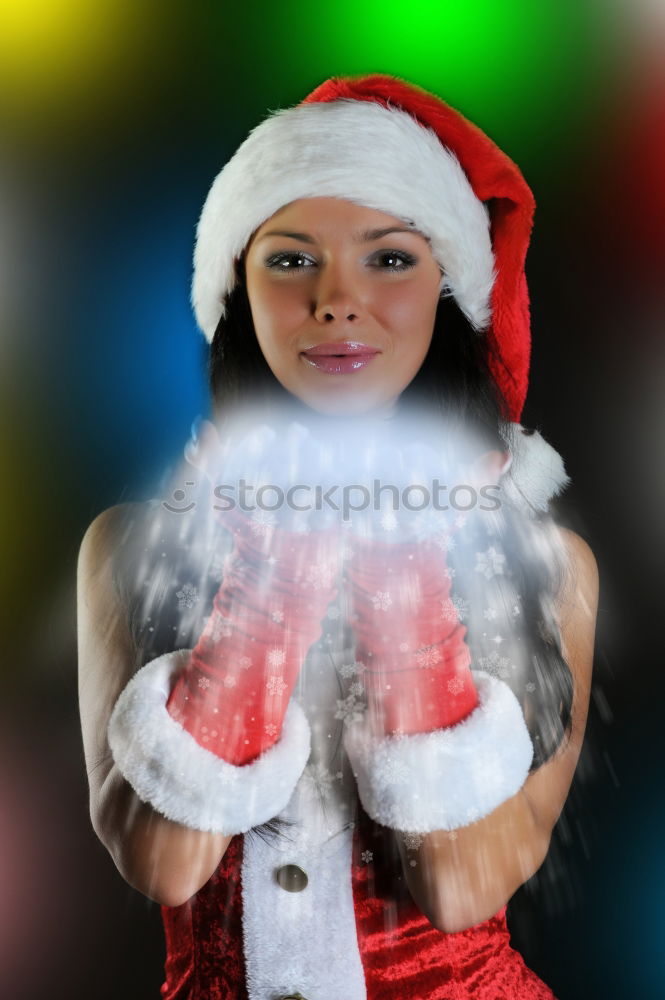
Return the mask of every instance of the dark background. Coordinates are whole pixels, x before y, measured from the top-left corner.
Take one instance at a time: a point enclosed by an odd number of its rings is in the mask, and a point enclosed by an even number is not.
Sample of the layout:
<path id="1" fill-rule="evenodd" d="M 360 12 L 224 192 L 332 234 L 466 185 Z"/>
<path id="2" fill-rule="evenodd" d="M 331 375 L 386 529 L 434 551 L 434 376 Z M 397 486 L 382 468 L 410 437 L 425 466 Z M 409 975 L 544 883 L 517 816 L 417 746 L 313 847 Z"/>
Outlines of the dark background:
<path id="1" fill-rule="evenodd" d="M 519 163 L 536 196 L 538 211 L 528 266 L 534 333 L 532 377 L 523 423 L 538 427 L 563 456 L 574 483 L 561 505 L 566 520 L 590 541 L 599 562 L 601 589 L 594 691 L 585 749 L 546 864 L 510 904 L 514 943 L 561 1000 L 655 999 L 665 992 L 661 903 L 665 889 L 662 785 L 663 509 L 665 196 L 665 17 L 657 1 L 456 2 L 335 4 L 334 13 L 301 4 L 249 5 L 230 15 L 219 3 L 55 0 L 33 4 L 7 3 L 0 17 L 0 470 L 2 661 L 0 723 L 0 995 L 18 1000 L 158 997 L 163 951 L 158 908 L 126 886 L 90 827 L 76 696 L 75 568 L 80 537 L 95 514 L 114 503 L 157 495 L 166 469 L 177 462 L 194 416 L 207 413 L 203 342 L 187 306 L 191 251 L 197 215 L 214 174 L 266 110 L 293 104 L 329 75 L 390 72 L 434 90 L 486 130 Z"/>

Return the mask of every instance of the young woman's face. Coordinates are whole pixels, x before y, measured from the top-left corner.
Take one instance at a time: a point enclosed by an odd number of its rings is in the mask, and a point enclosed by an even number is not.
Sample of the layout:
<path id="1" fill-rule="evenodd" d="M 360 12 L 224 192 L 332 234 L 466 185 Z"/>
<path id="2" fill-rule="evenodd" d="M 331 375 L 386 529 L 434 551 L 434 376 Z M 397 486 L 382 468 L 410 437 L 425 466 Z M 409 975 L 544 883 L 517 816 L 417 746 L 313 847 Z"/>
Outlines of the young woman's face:
<path id="1" fill-rule="evenodd" d="M 255 232 L 246 254 L 247 291 L 258 342 L 272 372 L 287 390 L 320 414 L 340 415 L 388 411 L 419 370 L 430 346 L 442 275 L 425 237 L 395 217 L 339 199 L 319 197 L 296 200 L 278 211 Z"/>

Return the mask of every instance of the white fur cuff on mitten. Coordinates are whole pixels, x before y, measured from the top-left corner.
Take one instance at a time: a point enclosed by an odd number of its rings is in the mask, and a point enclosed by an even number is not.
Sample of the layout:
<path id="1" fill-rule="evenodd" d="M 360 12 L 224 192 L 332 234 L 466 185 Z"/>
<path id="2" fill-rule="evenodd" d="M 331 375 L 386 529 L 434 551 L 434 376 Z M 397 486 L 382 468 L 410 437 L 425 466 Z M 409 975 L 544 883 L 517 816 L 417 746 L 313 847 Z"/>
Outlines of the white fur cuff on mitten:
<path id="1" fill-rule="evenodd" d="M 469 716 L 455 726 L 422 734 L 375 737 L 371 734 L 365 720 L 350 724 L 345 735 L 345 748 L 352 764 L 361 801 L 368 815 L 378 823 L 391 829 L 421 833 L 459 828 L 482 819 L 519 790 L 527 777 L 533 756 L 533 748 L 518 699 L 505 683 L 481 671 L 472 671 L 480 703 Z"/>
<path id="2" fill-rule="evenodd" d="M 174 677 L 187 663 L 192 650 L 185 649 L 162 655 L 145 665 L 129 682 L 118 699 L 109 722 L 108 738 L 116 765 L 139 797 L 168 819 L 197 830 L 232 835 L 245 832 L 273 818 L 286 807 L 310 755 L 310 729 L 302 708 L 292 700 L 287 708 L 280 740 L 251 763 L 241 766 L 230 764 L 203 747 L 171 717 L 166 707 Z"/>

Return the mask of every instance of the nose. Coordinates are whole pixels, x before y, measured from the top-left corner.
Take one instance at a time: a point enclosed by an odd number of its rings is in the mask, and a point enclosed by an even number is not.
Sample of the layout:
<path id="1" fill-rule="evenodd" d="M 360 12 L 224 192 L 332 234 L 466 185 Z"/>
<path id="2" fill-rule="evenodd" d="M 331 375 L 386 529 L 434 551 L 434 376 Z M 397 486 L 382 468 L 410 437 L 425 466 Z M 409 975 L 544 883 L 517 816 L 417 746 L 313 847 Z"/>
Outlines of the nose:
<path id="1" fill-rule="evenodd" d="M 338 264 L 328 263 L 321 269 L 314 294 L 313 309 L 314 316 L 322 325 L 338 322 L 356 322 L 361 319 L 365 309 L 364 302 L 365 298 L 359 276 L 351 273 L 350 267 Z"/>

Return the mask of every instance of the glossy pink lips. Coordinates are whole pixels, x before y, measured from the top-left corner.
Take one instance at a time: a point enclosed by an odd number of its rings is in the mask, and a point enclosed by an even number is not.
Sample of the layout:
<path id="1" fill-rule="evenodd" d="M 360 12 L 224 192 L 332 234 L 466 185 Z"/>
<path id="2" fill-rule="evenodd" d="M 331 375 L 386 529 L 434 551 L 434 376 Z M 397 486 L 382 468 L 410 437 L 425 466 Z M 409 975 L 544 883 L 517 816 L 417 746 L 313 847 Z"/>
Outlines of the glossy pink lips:
<path id="1" fill-rule="evenodd" d="M 358 342 L 327 342 L 315 346 L 302 352 L 302 357 L 313 367 L 327 374 L 346 374 L 362 369 L 375 358 L 379 351 L 372 347 Z"/>

